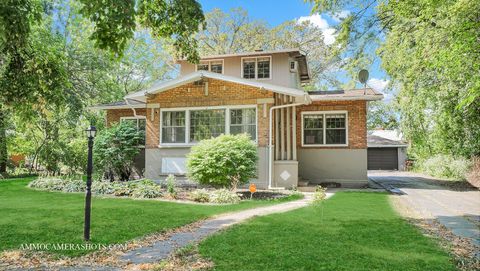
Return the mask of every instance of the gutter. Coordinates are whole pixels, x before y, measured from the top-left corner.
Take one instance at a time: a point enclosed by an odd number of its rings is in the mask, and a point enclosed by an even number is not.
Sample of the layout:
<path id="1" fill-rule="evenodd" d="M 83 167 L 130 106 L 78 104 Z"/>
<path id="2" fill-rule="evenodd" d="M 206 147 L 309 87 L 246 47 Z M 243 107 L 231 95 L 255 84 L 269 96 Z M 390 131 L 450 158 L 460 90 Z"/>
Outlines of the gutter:
<path id="1" fill-rule="evenodd" d="M 268 169 L 268 189 L 284 189 L 284 187 L 272 187 L 273 171 L 272 173 L 273 160 L 273 156 L 272 149 L 273 151 L 272 141 L 273 117 L 273 110 L 278 109 L 297 106 L 308 104 L 305 102 L 303 103 L 297 103 L 282 105 L 274 106 L 270 108 L 269 115 L 269 132 L 268 139 L 269 137 L 268 152 L 269 150 L 268 157 L 269 162 L 268 164 L 269 168 Z"/>

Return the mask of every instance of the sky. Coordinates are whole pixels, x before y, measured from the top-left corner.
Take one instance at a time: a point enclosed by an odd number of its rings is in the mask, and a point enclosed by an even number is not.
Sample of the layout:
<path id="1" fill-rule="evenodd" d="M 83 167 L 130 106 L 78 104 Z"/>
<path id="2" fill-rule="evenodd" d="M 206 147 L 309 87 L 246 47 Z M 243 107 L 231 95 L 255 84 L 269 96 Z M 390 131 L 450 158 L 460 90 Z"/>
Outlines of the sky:
<path id="1" fill-rule="evenodd" d="M 311 14 L 311 4 L 302 0 L 215 0 L 199 0 L 205 13 L 215 8 L 219 8 L 225 12 L 233 8 L 240 7 L 248 11 L 249 16 L 253 19 L 263 20 L 273 27 L 278 25 L 288 20 L 292 20 L 303 21 L 308 20 L 323 30 L 324 37 L 324 42 L 329 45 L 335 41 L 335 30 L 331 27 L 338 23 L 340 17 L 347 15 L 350 11 L 344 10 L 335 16 L 330 16 L 327 14 Z M 371 87 L 379 91 L 383 91 L 388 82 L 388 78 L 386 74 L 381 68 L 378 60 L 374 65 L 369 68 L 370 78 L 367 84 Z M 391 94 L 386 94 L 385 99 L 387 100 L 391 99 Z"/>

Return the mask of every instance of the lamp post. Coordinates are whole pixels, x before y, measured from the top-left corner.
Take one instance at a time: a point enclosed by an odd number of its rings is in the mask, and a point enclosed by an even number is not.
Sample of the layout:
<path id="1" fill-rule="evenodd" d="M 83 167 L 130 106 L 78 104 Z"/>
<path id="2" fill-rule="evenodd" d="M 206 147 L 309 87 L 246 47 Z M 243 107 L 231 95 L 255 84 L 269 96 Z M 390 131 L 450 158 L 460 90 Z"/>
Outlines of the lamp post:
<path id="1" fill-rule="evenodd" d="M 88 140 L 88 150 L 87 173 L 87 183 L 85 199 L 85 204 L 84 227 L 84 240 L 89 242 L 90 238 L 90 225 L 91 203 L 91 186 L 92 182 L 93 160 L 93 151 L 92 153 L 93 145 L 93 141 L 96 134 L 96 126 L 90 126 L 85 130 Z"/>

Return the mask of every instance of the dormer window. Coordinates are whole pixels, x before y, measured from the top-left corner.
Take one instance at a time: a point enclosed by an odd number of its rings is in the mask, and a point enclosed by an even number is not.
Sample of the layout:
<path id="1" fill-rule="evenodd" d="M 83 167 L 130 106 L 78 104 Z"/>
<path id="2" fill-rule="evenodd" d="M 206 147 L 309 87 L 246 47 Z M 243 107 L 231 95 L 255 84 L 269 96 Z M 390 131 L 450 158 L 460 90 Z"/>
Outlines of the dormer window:
<path id="1" fill-rule="evenodd" d="M 264 56 L 262 57 L 254 57 L 242 58 L 242 77 L 246 79 L 271 79 L 271 56 Z"/>
<path id="2" fill-rule="evenodd" d="M 196 66 L 196 70 L 199 71 L 208 71 L 222 74 L 223 72 L 223 60 L 210 60 L 206 61 L 202 61 L 198 64 Z"/>

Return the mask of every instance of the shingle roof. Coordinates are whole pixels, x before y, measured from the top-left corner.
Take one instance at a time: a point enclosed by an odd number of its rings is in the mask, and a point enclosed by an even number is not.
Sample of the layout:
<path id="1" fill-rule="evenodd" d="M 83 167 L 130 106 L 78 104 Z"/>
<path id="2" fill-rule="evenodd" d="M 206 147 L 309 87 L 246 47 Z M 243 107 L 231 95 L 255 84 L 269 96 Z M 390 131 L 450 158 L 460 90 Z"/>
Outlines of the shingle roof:
<path id="1" fill-rule="evenodd" d="M 374 135 L 368 135 L 367 138 L 367 143 L 368 147 L 406 147 L 407 143 L 403 141 L 397 140 L 393 140 L 378 136 Z"/>

